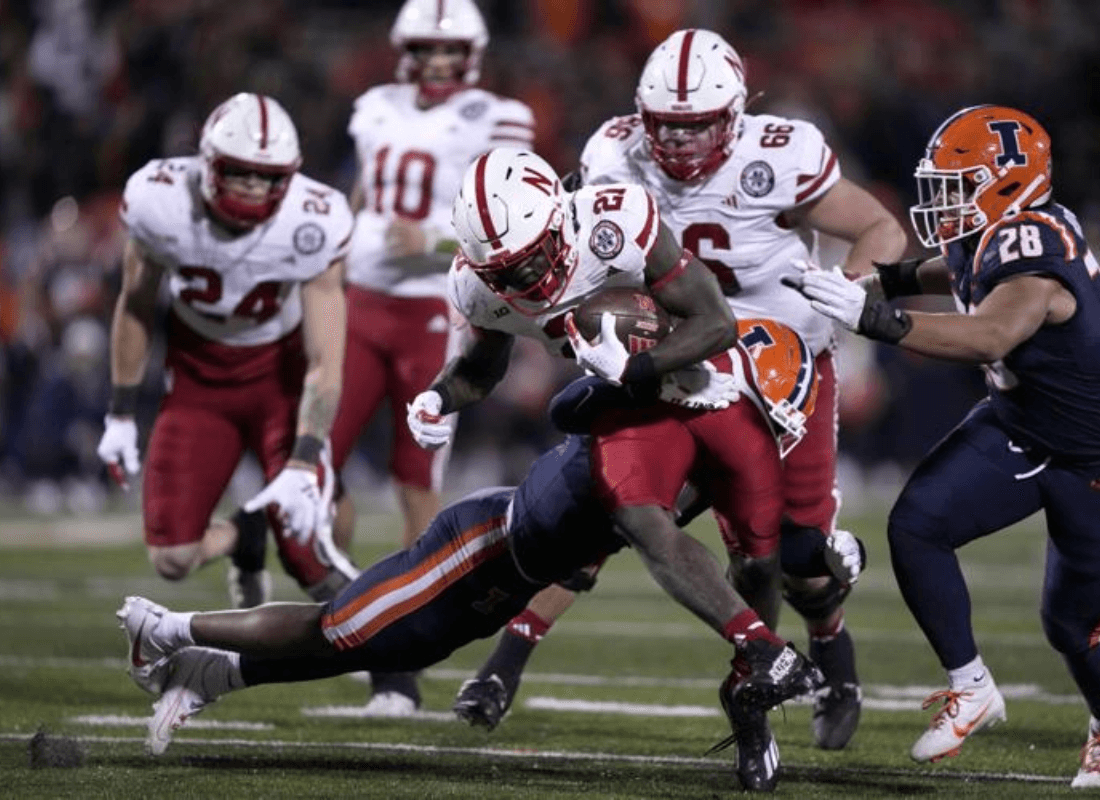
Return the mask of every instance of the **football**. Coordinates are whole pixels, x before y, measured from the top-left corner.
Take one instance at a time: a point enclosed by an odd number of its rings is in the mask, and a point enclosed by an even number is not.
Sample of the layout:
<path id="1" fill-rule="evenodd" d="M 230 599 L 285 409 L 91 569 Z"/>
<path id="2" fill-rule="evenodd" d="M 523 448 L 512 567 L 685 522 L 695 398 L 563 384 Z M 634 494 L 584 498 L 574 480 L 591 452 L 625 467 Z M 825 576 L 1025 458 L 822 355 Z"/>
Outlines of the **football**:
<path id="1" fill-rule="evenodd" d="M 611 312 L 616 318 L 616 334 L 630 354 L 641 352 L 654 346 L 668 333 L 671 327 L 669 316 L 644 288 L 610 288 L 602 291 L 582 302 L 574 311 L 574 320 L 580 334 L 591 342 L 600 334 L 601 317 L 604 312 Z"/>

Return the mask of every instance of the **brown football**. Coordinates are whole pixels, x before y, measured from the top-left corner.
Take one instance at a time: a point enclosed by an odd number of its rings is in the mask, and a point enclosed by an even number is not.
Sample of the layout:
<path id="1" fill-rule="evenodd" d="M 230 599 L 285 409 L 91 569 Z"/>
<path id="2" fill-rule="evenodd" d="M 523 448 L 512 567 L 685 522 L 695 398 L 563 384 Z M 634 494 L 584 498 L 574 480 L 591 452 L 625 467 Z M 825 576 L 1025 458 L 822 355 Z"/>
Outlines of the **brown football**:
<path id="1" fill-rule="evenodd" d="M 579 332 L 589 341 L 593 341 L 600 333 L 602 313 L 606 311 L 616 316 L 616 334 L 631 355 L 654 347 L 669 331 L 671 326 L 668 315 L 644 288 L 608 288 L 582 302 L 574 311 L 574 320 Z"/>

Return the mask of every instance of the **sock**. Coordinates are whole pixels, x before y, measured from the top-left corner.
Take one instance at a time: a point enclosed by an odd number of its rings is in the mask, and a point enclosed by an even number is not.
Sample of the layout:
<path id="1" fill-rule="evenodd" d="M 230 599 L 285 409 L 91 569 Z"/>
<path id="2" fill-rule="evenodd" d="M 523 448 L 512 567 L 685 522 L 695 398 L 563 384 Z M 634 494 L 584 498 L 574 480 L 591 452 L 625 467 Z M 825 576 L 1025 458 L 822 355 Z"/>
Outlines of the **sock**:
<path id="1" fill-rule="evenodd" d="M 265 565 L 267 526 L 266 512 L 262 510 L 249 513 L 240 508 L 230 520 L 237 528 L 237 542 L 230 556 L 232 564 L 243 572 L 257 572 L 263 570 Z"/>
<path id="2" fill-rule="evenodd" d="M 1100 719 L 1090 715 L 1090 719 L 1088 733 L 1090 739 L 1100 736 Z"/>
<path id="3" fill-rule="evenodd" d="M 816 621 L 812 623 L 807 620 L 807 630 L 811 643 L 815 640 L 826 642 L 840 635 L 844 628 L 844 619 L 843 610 L 838 614 L 835 623 L 828 623 L 828 621 Z"/>
<path id="4" fill-rule="evenodd" d="M 786 642 L 778 637 L 769 629 L 752 609 L 747 609 L 737 614 L 726 623 L 723 630 L 723 637 L 739 648 L 749 641 L 761 639 L 781 647 L 786 646 Z"/>
<path id="5" fill-rule="evenodd" d="M 477 674 L 477 679 L 486 679 L 494 673 L 502 680 L 508 694 L 508 705 L 518 689 L 522 673 L 533 650 L 546 634 L 552 625 L 529 610 L 524 610 L 510 622 L 501 636 L 496 648 Z"/>
<path id="6" fill-rule="evenodd" d="M 984 686 L 993 679 L 984 664 L 980 655 L 963 666 L 948 671 L 949 685 L 952 690 L 956 691 L 977 686 Z"/>
<path id="7" fill-rule="evenodd" d="M 858 684 L 859 682 L 855 667 L 854 644 L 851 636 L 844 626 L 843 617 L 832 636 L 811 636 L 809 642 L 809 657 L 821 670 L 828 685 Z"/>
<path id="8" fill-rule="evenodd" d="M 396 672 L 371 672 L 372 696 L 388 692 L 394 692 L 405 696 L 413 700 L 414 704 L 419 707 L 421 700 L 417 682 L 418 671 L 400 671 Z"/>

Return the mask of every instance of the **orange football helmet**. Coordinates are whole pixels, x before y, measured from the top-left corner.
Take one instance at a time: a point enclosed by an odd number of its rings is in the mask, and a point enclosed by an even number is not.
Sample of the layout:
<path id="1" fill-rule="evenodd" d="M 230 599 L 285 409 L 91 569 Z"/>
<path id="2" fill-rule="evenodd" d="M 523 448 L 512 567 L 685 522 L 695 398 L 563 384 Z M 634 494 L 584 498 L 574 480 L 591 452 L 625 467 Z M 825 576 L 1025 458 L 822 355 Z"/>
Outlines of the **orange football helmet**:
<path id="1" fill-rule="evenodd" d="M 766 407 L 778 437 L 781 456 L 785 456 L 799 443 L 806 433 L 806 421 L 815 409 L 819 380 L 813 354 L 799 335 L 786 325 L 770 319 L 738 319 L 739 345 L 749 354 L 754 383 Z"/>
<path id="2" fill-rule="evenodd" d="M 1017 213 L 1023 208 L 1047 202 L 1052 192 L 1051 175 L 1050 137 L 1040 124 L 1027 114 L 1009 107 L 987 105 L 962 109 L 946 120 L 933 135 L 915 172 L 919 202 L 909 210 L 917 234 L 924 246 L 934 248 L 970 235 Z"/>

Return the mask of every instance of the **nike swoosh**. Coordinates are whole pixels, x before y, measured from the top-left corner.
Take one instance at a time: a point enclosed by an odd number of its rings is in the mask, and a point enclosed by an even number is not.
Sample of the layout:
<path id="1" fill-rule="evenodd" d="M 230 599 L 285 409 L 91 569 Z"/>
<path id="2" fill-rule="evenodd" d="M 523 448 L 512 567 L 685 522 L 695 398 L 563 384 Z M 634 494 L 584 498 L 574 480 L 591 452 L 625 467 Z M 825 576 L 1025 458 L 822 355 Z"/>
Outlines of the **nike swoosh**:
<path id="1" fill-rule="evenodd" d="M 146 666 L 147 662 L 141 657 L 140 650 L 141 635 L 143 631 L 147 618 L 142 623 L 134 639 L 131 652 L 131 661 L 134 667 L 141 668 Z"/>
<path id="2" fill-rule="evenodd" d="M 984 718 L 993 700 L 989 700 L 978 715 L 969 723 L 961 727 L 953 722 L 952 726 L 954 734 L 961 739 L 966 738 Z"/>

